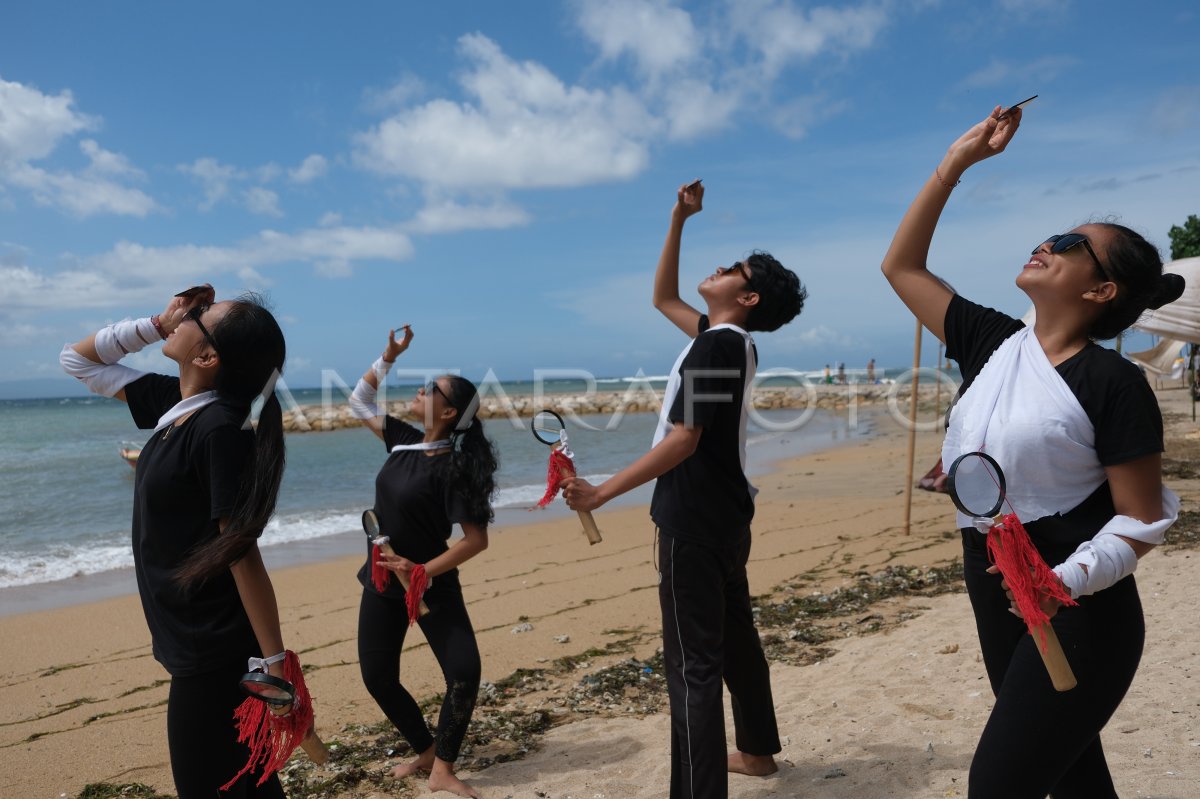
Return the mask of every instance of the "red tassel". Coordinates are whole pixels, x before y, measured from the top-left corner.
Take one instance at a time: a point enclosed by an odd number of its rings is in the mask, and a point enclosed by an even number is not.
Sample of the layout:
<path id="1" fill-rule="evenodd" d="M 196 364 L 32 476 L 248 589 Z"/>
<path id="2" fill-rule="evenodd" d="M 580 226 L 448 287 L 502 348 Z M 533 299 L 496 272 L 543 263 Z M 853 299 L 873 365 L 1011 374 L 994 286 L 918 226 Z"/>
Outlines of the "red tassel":
<path id="1" fill-rule="evenodd" d="M 1043 627 L 1049 620 L 1039 604 L 1039 595 L 1043 594 L 1055 598 L 1065 606 L 1078 605 L 1069 595 L 1058 577 L 1039 555 L 1022 523 L 1015 514 L 1010 513 L 1004 516 L 999 523 L 991 528 L 987 537 L 987 549 L 990 561 L 997 566 L 1009 588 L 1031 634 L 1036 630 L 1041 640 L 1041 650 L 1045 651 L 1046 639 Z"/>
<path id="2" fill-rule="evenodd" d="M 298 658 L 294 652 L 287 650 L 283 666 L 284 678 L 294 686 L 295 696 L 291 711 L 285 715 L 275 714 L 264 701 L 248 697 L 234 712 L 239 742 L 248 745 L 251 751 L 246 765 L 219 790 L 228 790 L 244 775 L 257 768 L 262 768 L 262 774 L 255 785 L 260 786 L 284 765 L 312 728 L 314 715 L 311 697 L 304 681 L 303 674 Z"/>
<path id="3" fill-rule="evenodd" d="M 428 578 L 423 564 L 415 564 L 410 573 L 409 584 L 406 589 L 406 602 L 410 626 L 419 620 L 421 601 L 428 585 Z"/>
<path id="4" fill-rule="evenodd" d="M 563 481 L 568 477 L 575 476 L 575 469 L 573 461 L 564 454 L 560 449 L 556 448 L 551 451 L 549 459 L 547 474 L 547 487 L 544 495 L 535 507 L 543 508 L 557 496 Z"/>
<path id="5" fill-rule="evenodd" d="M 385 566 L 380 563 L 383 559 L 381 549 L 379 545 L 373 545 L 371 553 L 371 576 L 372 582 L 377 591 L 381 593 L 385 591 L 389 585 L 392 572 Z"/>

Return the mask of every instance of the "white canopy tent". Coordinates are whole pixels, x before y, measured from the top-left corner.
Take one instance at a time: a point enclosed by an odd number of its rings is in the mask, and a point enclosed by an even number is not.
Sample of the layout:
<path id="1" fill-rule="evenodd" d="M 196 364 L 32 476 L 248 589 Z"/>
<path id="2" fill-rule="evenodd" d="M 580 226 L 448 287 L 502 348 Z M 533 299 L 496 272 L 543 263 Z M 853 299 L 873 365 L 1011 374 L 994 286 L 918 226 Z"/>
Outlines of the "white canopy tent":
<path id="1" fill-rule="evenodd" d="M 1163 341 L 1156 347 L 1140 353 L 1130 353 L 1130 358 L 1145 366 L 1149 371 L 1162 375 L 1168 366 L 1168 352 L 1178 353 L 1181 345 L 1192 343 L 1189 366 L 1193 373 L 1192 395 L 1193 399 L 1193 419 L 1195 419 L 1195 401 L 1197 397 L 1197 383 L 1194 373 L 1197 355 L 1200 350 L 1200 257 L 1192 257 L 1169 262 L 1163 270 L 1181 275 L 1185 281 L 1185 288 L 1179 299 L 1159 309 L 1145 312 L 1133 327 L 1138 330 L 1162 337 Z M 1170 365 L 1174 367 L 1174 357 L 1170 356 Z"/>

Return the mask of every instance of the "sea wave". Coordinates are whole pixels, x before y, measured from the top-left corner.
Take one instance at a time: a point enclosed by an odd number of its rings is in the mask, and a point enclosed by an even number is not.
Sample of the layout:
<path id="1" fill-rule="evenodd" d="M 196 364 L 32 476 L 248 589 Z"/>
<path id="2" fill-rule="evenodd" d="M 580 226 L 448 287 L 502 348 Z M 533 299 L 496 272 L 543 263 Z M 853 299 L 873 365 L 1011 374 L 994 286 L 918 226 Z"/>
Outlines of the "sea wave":
<path id="1" fill-rule="evenodd" d="M 495 496 L 493 504 L 497 508 L 526 508 L 533 507 L 544 495 L 546 488 L 545 484 L 529 484 L 500 489 Z M 597 484 L 609 478 L 612 474 L 596 474 L 594 475 L 584 475 L 584 479 L 593 484 Z"/>
<path id="2" fill-rule="evenodd" d="M 131 547 L 126 543 L 109 543 L 82 547 L 56 546 L 47 554 L 34 555 L 11 553 L 0 557 L 0 589 L 54 582 L 128 568 L 134 565 Z M 361 533 L 361 510 L 284 515 L 271 519 L 260 540 L 260 545 L 265 548 L 349 533 Z M 544 495 L 545 484 L 528 484 L 499 489 L 494 499 L 495 508 L 530 508 Z M 585 475 L 588 482 L 599 483 L 609 478 L 608 474 Z"/>
<path id="3" fill-rule="evenodd" d="M 128 545 L 111 544 L 80 548 L 54 547 L 49 554 L 26 555 L 20 554 L 9 554 L 0 558 L 0 588 L 4 588 L 54 582 L 133 566 L 132 552 Z"/>

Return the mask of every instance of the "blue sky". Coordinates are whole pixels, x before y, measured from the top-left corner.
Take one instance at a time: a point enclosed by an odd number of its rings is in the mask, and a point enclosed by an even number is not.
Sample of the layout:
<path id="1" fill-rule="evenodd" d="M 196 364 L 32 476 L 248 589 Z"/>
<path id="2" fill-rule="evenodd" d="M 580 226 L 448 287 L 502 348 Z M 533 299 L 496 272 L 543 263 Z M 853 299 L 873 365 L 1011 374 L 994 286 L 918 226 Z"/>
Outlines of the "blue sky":
<path id="1" fill-rule="evenodd" d="M 1200 65 L 1200 9 L 1192 2 L 1118 3 L 1047 0 L 883 0 L 823 5 L 785 0 L 448 3 L 73 3 L 15 0 L 0 10 L 0 397 L 58 375 L 57 351 L 110 320 L 156 313 L 176 290 L 209 280 L 223 297 L 251 288 L 268 292 L 289 340 L 288 385 L 316 386 L 328 369 L 352 383 L 381 350 L 389 327 L 411 322 L 416 332 L 408 366 L 461 369 L 468 377 L 532 378 L 535 369 L 579 369 L 601 376 L 666 373 L 683 340 L 649 305 L 650 285 L 677 184 L 699 176 L 706 183 L 705 211 L 687 224 L 681 273 L 685 297 L 702 278 L 755 248 L 768 249 L 799 274 L 812 294 L 803 315 L 784 330 L 759 337 L 764 366 L 818 369 L 826 363 L 905 365 L 911 361 L 913 322 L 879 275 L 878 264 L 911 197 L 956 136 L 992 108 L 1039 92 L 1010 151 L 971 170 L 954 194 L 931 253 L 930 266 L 971 298 L 1021 315 L 1028 304 L 1012 283 L 1030 249 L 1046 237 L 1092 218 L 1116 215 L 1169 252 L 1167 229 L 1200 210 Z M 132 359 L 141 368 L 169 370 L 155 350 Z"/>

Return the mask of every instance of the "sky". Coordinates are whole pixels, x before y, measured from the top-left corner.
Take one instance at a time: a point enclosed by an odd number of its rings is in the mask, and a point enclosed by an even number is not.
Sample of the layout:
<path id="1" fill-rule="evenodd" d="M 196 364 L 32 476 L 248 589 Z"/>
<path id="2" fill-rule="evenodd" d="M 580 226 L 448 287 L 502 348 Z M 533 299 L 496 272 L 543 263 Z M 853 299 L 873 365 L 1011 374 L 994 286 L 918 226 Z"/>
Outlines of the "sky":
<path id="1" fill-rule="evenodd" d="M 685 340 L 650 304 L 652 278 L 678 185 L 698 177 L 705 183 L 704 211 L 686 225 L 681 264 L 683 298 L 702 304 L 694 288 L 704 277 L 758 249 L 768 250 L 799 275 L 811 294 L 802 315 L 777 333 L 758 335 L 762 368 L 820 369 L 825 363 L 910 365 L 915 324 L 882 277 L 878 267 L 906 206 L 954 139 L 993 109 L 1038 93 L 1008 151 L 969 170 L 950 199 L 928 265 L 967 297 L 1020 316 L 1029 304 L 1012 283 L 1034 245 L 1085 220 L 1118 217 L 1169 253 L 1168 229 L 1200 210 L 1200 8 L 1193 2 L 1124 3 L 1071 0 L 871 0 L 821 5 L 797 0 L 474 2 L 63 3 L 57 0 L 10 0 L 0 11 L 0 397 L 67 392 L 56 358 L 61 347 L 114 320 L 158 313 L 175 291 L 209 281 L 223 298 L 249 290 L 266 292 L 288 338 L 285 383 L 295 388 L 354 381 L 383 349 L 389 328 L 411 323 L 416 335 L 402 366 L 513 380 L 585 372 L 600 376 L 665 375 Z M 170 372 L 173 366 L 153 348 L 126 360 L 137 368 Z M 937 341 L 926 335 L 924 362 L 932 364 Z"/>

